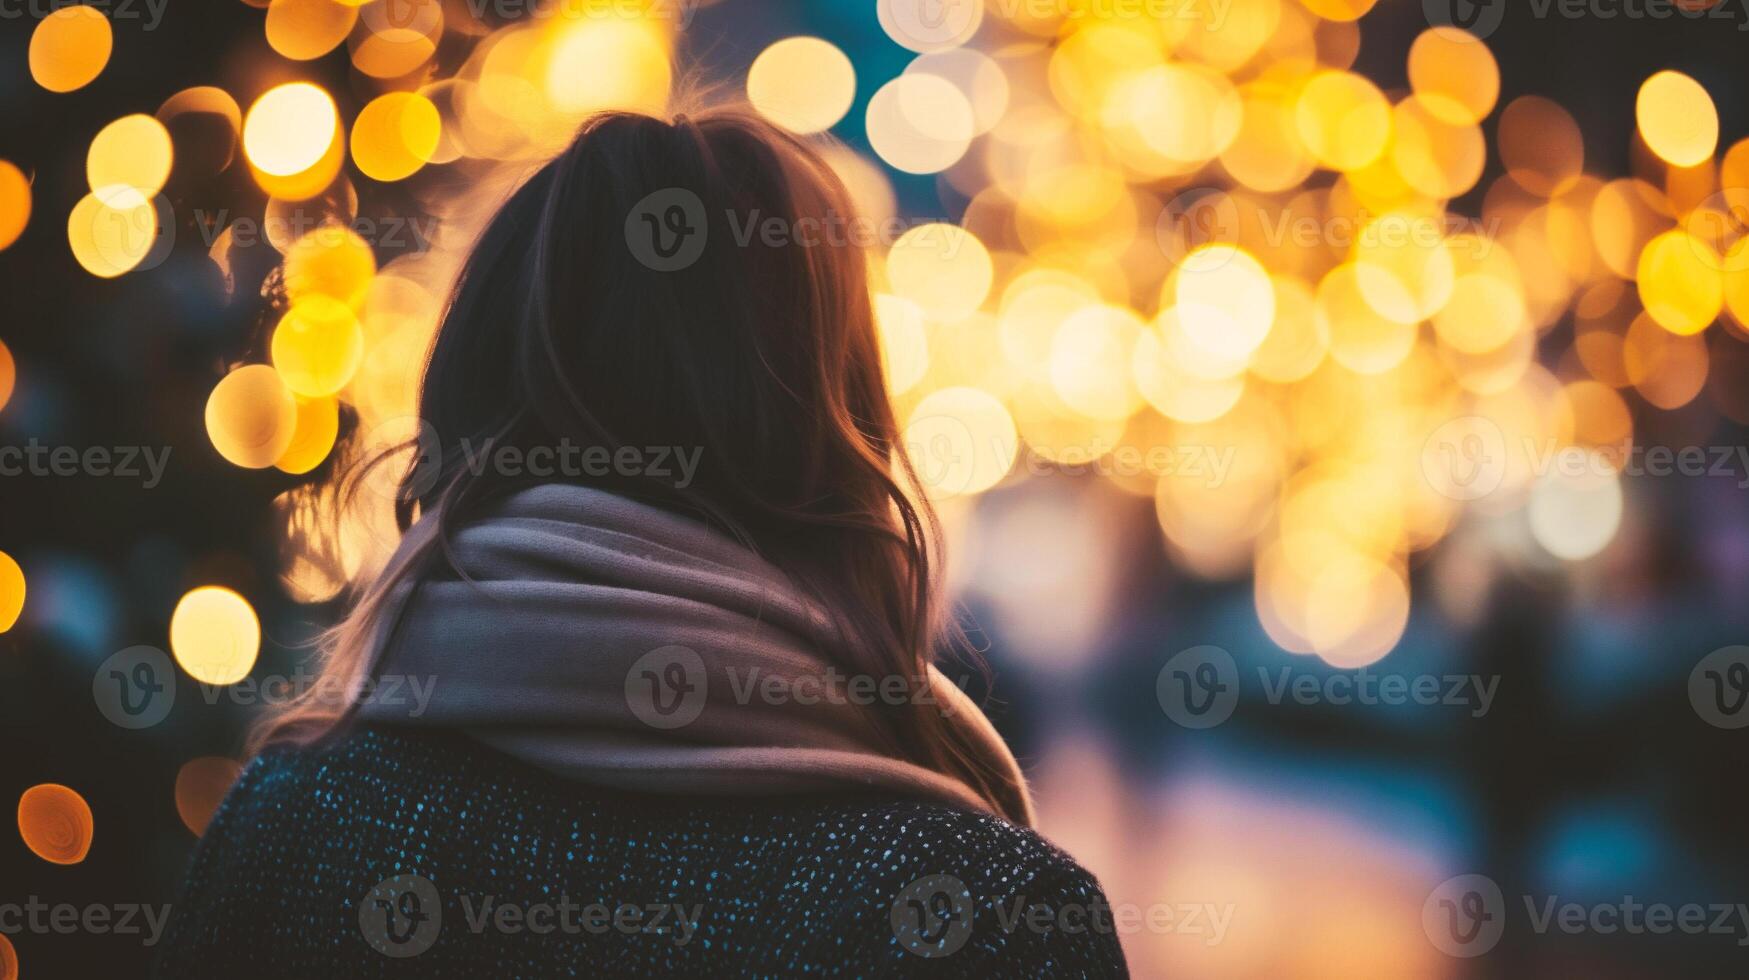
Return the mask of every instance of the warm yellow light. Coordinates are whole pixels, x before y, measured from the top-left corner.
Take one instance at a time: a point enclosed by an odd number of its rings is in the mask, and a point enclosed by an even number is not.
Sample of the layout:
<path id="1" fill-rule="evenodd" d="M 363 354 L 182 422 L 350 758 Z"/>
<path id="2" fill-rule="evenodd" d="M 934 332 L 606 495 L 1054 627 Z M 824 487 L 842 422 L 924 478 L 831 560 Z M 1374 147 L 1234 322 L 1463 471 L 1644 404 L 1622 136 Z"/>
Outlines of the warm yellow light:
<path id="1" fill-rule="evenodd" d="M 1275 316 L 1275 297 L 1271 280 L 1261 264 L 1241 247 L 1218 243 L 1201 246 L 1190 253 L 1175 273 L 1175 304 L 1182 327 L 1191 342 L 1223 358 L 1242 361 L 1263 343 Z"/>
<path id="2" fill-rule="evenodd" d="M 889 283 L 896 294 L 918 304 L 926 313 L 944 322 L 959 320 L 977 310 L 991 289 L 994 278 L 993 264 L 989 253 L 975 235 L 957 226 L 940 223 L 931 223 L 910 229 L 893 244 L 886 261 Z"/>
<path id="3" fill-rule="evenodd" d="M 1713 100 L 1704 88 L 1692 78 L 1679 72 L 1666 70 L 1652 75 L 1641 85 L 1636 102 L 1636 116 L 1640 135 L 1648 147 L 1663 160 L 1678 167 L 1693 167 L 1712 158 L 1719 138 L 1719 120 Z"/>
<path id="4" fill-rule="evenodd" d="M 624 18 L 578 19 L 566 25 L 554 43 L 545 78 L 545 95 L 558 111 L 575 115 L 619 108 L 659 115 L 667 104 L 672 78 L 672 65 L 662 37 L 650 23 Z"/>
<path id="5" fill-rule="evenodd" d="M 132 270 L 144 260 L 158 240 L 159 227 L 156 208 L 152 200 L 131 187 L 112 186 L 85 196 L 73 208 L 68 217 L 68 241 L 74 257 L 85 270 L 101 278 L 113 278 Z"/>
<path id="6" fill-rule="evenodd" d="M 271 466 L 284 455 L 295 437 L 299 413 L 294 395 L 271 366 L 256 363 L 232 371 L 213 388 L 205 407 L 205 425 L 210 441 L 223 458 L 237 466 L 255 469 Z"/>
<path id="7" fill-rule="evenodd" d="M 1112 90 L 1102 113 L 1102 122 L 1129 126 L 1146 149 L 1182 166 L 1199 165 L 1224 152 L 1235 140 L 1242 125 L 1243 101 L 1225 75 L 1204 67 L 1176 64 L 1158 66 L 1128 78 Z"/>
<path id="8" fill-rule="evenodd" d="M 306 170 L 287 176 L 272 175 L 251 164 L 250 171 L 258 186 L 273 200 L 284 202 L 300 202 L 314 198 L 328 199 L 339 190 L 351 193 L 348 181 L 340 174 L 347 155 L 347 142 L 341 129 L 336 129 L 330 143 L 316 163 Z M 269 238 L 274 238 L 274 229 L 269 229 Z"/>
<path id="9" fill-rule="evenodd" d="M 265 32 L 268 43 L 276 52 L 289 59 L 303 61 L 318 58 L 337 47 L 352 30 L 359 17 L 358 6 L 337 0 L 270 0 L 265 18 Z"/>
<path id="10" fill-rule="evenodd" d="M 1632 177 L 1607 182 L 1598 192 L 1592 202 L 1590 223 L 1593 245 L 1598 256 L 1613 274 L 1624 279 L 1632 279 L 1641 253 L 1652 237 L 1669 227 L 1671 222 L 1662 193 L 1651 185 Z"/>
<path id="11" fill-rule="evenodd" d="M 363 108 L 356 119 L 350 136 L 353 159 L 361 172 L 374 179 L 385 182 L 399 180 L 412 175 L 430 161 L 437 149 L 442 127 L 440 115 L 435 105 L 422 95 L 406 92 L 391 92 L 374 99 Z"/>
<path id="12" fill-rule="evenodd" d="M 1315 163 L 1300 139 L 1297 127 L 1296 107 L 1291 95 L 1273 90 L 1253 90 L 1245 93 L 1242 104 L 1242 123 L 1233 141 L 1220 155 L 1221 164 L 1238 182 L 1251 189 L 1268 193 L 1284 191 L 1301 184 L 1313 171 Z"/>
<path id="13" fill-rule="evenodd" d="M 1382 316 L 1367 303 L 1356 265 L 1343 264 L 1330 271 L 1321 281 L 1316 292 L 1317 313 L 1330 340 L 1330 354 L 1340 364 L 1359 374 L 1380 374 L 1401 364 L 1413 346 L 1417 335 L 1417 325 L 1407 324 Z"/>
<path id="14" fill-rule="evenodd" d="M 308 398 L 319 398 L 335 394 L 350 381 L 359 368 L 364 352 L 363 330 L 348 305 L 323 295 L 312 295 L 294 304 L 274 330 L 270 343 L 272 364 L 287 387 L 296 394 Z"/>
<path id="15" fill-rule="evenodd" d="M 772 44 L 755 59 L 748 72 L 747 92 L 750 103 L 769 119 L 793 131 L 806 134 L 824 131 L 837 123 L 848 112 L 855 97 L 856 75 L 851 61 L 840 49 L 828 42 L 814 37 L 790 37 Z"/>
<path id="16" fill-rule="evenodd" d="M 1720 313 L 1725 298 L 1721 272 L 1722 260 L 1707 242 L 1678 229 L 1660 234 L 1648 243 L 1640 256 L 1637 268 L 1637 281 L 1640 298 L 1645 310 L 1658 324 L 1678 335 L 1696 334 L 1705 329 Z"/>
<path id="17" fill-rule="evenodd" d="M 335 141 L 339 128 L 339 117 L 335 104 L 326 91 L 309 82 L 293 82 L 278 86 L 263 94 L 251 107 L 244 122 L 243 137 L 245 153 L 253 166 L 269 176 L 290 177 L 311 169 L 319 163 Z"/>
<path id="18" fill-rule="evenodd" d="M 101 195 L 110 187 L 132 188 L 148 199 L 162 189 L 171 172 L 173 151 L 169 132 L 155 117 L 143 114 L 133 114 L 116 120 L 103 128 L 92 141 L 87 158 L 87 175 L 90 188 Z"/>
<path id="19" fill-rule="evenodd" d="M 874 309 L 882 354 L 885 377 L 890 394 L 899 395 L 914 387 L 927 373 L 929 358 L 925 312 L 917 304 L 903 297 L 882 293 L 874 296 Z"/>
<path id="20" fill-rule="evenodd" d="M 995 485 L 1007 474 L 1018 454 L 1019 440 L 1012 417 L 1000 401 L 983 390 L 969 387 L 952 387 L 935 391 L 920 401 L 910 415 L 903 434 L 904 445 L 924 492 L 933 498 L 975 494 Z"/>
<path id="21" fill-rule="evenodd" d="M 1379 157 L 1386 147 L 1391 135 L 1391 114 L 1389 105 L 1373 83 L 1359 75 L 1342 71 L 1323 71 L 1309 79 L 1300 95 L 1296 109 L 1297 130 L 1302 142 L 1318 161 L 1329 168 L 1343 171 L 1360 169 Z"/>
<path id="22" fill-rule="evenodd" d="M 44 89 L 60 93 L 74 91 L 93 81 L 104 69 L 112 51 L 113 39 L 110 23 L 104 14 L 92 6 L 75 5 L 58 8 L 40 20 L 31 37 L 28 58 L 31 77 Z"/>
<path id="23" fill-rule="evenodd" d="M 1446 243 L 1443 217 L 1401 211 L 1381 215 L 1361 229 L 1352 252 L 1357 283 L 1367 304 L 1380 315 L 1399 323 L 1413 324 L 1432 316 L 1446 304 L 1453 294 L 1455 271 L 1453 259 Z"/>
<path id="24" fill-rule="evenodd" d="M 335 444 L 338 431 L 338 400 L 332 397 L 322 398 L 301 398 L 297 400 L 297 411 L 293 437 L 289 446 L 274 462 L 275 467 L 290 474 L 299 475 L 309 472 L 325 460 Z"/>
<path id="25" fill-rule="evenodd" d="M 16 561 L 4 551 L 0 551 L 0 634 L 10 630 L 17 621 L 22 612 L 26 596 L 26 581 L 23 571 Z"/>
<path id="26" fill-rule="evenodd" d="M 935 173 L 950 167 L 964 155 L 976 130 L 976 116 L 964 94 L 952 83 L 933 74 L 903 74 L 878 89 L 867 108 L 866 125 L 869 142 L 881 159 L 898 170 L 918 174 Z"/>
<path id="27" fill-rule="evenodd" d="M 356 309 L 363 303 L 376 269 L 374 253 L 369 244 L 351 228 L 337 224 L 325 224 L 301 236 L 286 253 L 284 279 L 288 299 L 295 305 L 312 296 L 324 296 Z"/>
<path id="28" fill-rule="evenodd" d="M 416 71 L 434 55 L 443 35 L 444 19 L 440 0 L 396 0 L 396 3 L 367 3 L 359 10 L 360 28 L 354 31 L 349 41 L 352 64 L 364 74 L 381 79 L 397 79 Z"/>
<path id="29" fill-rule="evenodd" d="M 1460 276 L 1454 281 L 1449 302 L 1434 316 L 1434 325 L 1439 339 L 1455 350 L 1466 354 L 1479 355 L 1500 349 L 1522 331 L 1528 330 L 1530 326 L 1522 290 L 1516 280 L 1487 272 L 1476 272 Z"/>
<path id="30" fill-rule="evenodd" d="M 3 341 L 0 341 L 0 410 L 4 409 L 9 402 L 14 390 L 16 379 L 16 366 L 12 353 Z"/>
<path id="31" fill-rule="evenodd" d="M 201 586 L 186 593 L 174 608 L 169 629 L 169 642 L 176 661 L 197 682 L 214 685 L 231 685 L 247 675 L 256 661 L 260 644 L 260 624 L 255 612 L 247 600 L 232 590 L 217 586 Z"/>
<path id="32" fill-rule="evenodd" d="M 1302 4 L 1321 19 L 1336 22 L 1347 22 L 1356 21 L 1372 9 L 1377 0 L 1301 0 Z"/>
<path id="33" fill-rule="evenodd" d="M 1448 124 L 1461 125 L 1478 123 L 1491 112 L 1499 93 L 1499 70 L 1493 55 L 1480 39 L 1456 27 L 1440 26 L 1424 31 L 1411 46 L 1408 59 L 1408 74 L 1411 86 L 1431 114 Z"/>
<path id="34" fill-rule="evenodd" d="M 28 225 L 32 204 L 30 183 L 17 166 L 0 158 L 0 251 L 4 251 L 14 243 Z"/>
<path id="35" fill-rule="evenodd" d="M 1444 200 L 1460 196 L 1475 186 L 1483 171 L 1486 161 L 1486 144 L 1479 127 L 1474 125 L 1455 125 L 1440 119 L 1417 97 L 1410 97 L 1398 103 L 1392 112 L 1391 163 L 1408 187 L 1429 198 Z"/>
<path id="36" fill-rule="evenodd" d="M 17 820 L 20 835 L 27 848 L 43 860 L 62 865 L 78 864 L 87 856 L 94 834 L 94 824 L 92 812 L 88 804 L 78 792 L 64 785 L 45 783 L 32 786 L 24 791 L 18 803 Z"/>
<path id="37" fill-rule="evenodd" d="M 1317 369 L 1328 349 L 1328 337 L 1317 315 L 1313 293 L 1304 281 L 1296 277 L 1277 277 L 1272 281 L 1276 303 L 1276 316 L 1264 341 L 1250 359 L 1250 371 L 1261 378 L 1278 384 L 1289 384 L 1303 379 Z"/>
<path id="38" fill-rule="evenodd" d="M 1049 376 L 1054 392 L 1072 410 L 1093 419 L 1121 421 L 1133 414 L 1142 403 L 1131 372 L 1135 346 L 1145 324 L 1128 308 L 1108 305 L 1088 306 L 1067 317 L 1057 328 L 1051 347 Z"/>
<path id="39" fill-rule="evenodd" d="M 1234 407 L 1244 393 L 1243 360 L 1222 359 L 1190 341 L 1175 308 L 1166 308 L 1136 338 L 1129 371 L 1136 391 L 1163 416 L 1180 422 L 1201 423 L 1221 418 Z"/>

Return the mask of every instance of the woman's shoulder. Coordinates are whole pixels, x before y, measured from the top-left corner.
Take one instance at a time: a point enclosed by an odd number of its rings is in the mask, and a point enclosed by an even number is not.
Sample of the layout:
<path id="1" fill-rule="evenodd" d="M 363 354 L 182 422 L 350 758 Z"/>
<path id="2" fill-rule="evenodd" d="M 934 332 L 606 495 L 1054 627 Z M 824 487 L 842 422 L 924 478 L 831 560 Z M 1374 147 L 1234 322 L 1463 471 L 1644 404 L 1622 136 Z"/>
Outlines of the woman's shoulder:
<path id="1" fill-rule="evenodd" d="M 183 924 L 172 926 L 167 963 L 186 945 L 251 935 L 254 950 L 304 941 L 299 929 L 313 929 L 326 939 L 313 947 L 360 960 L 343 964 L 354 973 L 410 948 L 394 937 L 418 935 L 404 902 L 439 911 L 440 926 L 419 965 L 515 962 L 534 972 L 547 956 L 587 955 L 598 969 L 690 973 L 729 961 L 775 972 L 975 974 L 1039 966 L 1067 975 L 1121 975 L 1124 965 L 1097 880 L 1038 834 L 992 817 L 927 802 L 859 795 L 698 799 L 607 791 L 560 780 L 463 737 L 364 728 L 324 747 L 269 750 L 250 764 L 212 822 L 185 886 Z M 619 939 L 565 950 L 552 937 L 594 932 Z"/>

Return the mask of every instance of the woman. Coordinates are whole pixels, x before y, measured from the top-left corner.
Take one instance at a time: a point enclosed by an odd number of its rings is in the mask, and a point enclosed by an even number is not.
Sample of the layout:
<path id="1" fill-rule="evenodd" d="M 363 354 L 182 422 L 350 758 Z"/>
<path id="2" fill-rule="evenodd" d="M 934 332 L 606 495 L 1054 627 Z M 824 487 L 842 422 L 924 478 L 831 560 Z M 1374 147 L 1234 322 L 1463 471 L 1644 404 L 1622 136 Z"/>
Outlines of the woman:
<path id="1" fill-rule="evenodd" d="M 808 145 L 743 111 L 719 110 L 673 123 L 626 113 L 601 116 L 513 195 L 487 227 L 463 270 L 425 371 L 420 412 L 437 452 L 401 482 L 401 547 L 328 639 L 322 676 L 354 694 L 347 704 L 312 698 L 272 718 L 258 735 L 260 751 L 207 829 L 158 964 L 163 977 L 789 975 L 1111 976 L 1126 969 L 1095 879 L 1031 831 L 1027 791 L 1015 761 L 977 707 L 930 664 L 944 644 L 933 517 L 915 490 L 883 379 L 862 252 L 844 230 L 854 211 L 844 187 Z"/>

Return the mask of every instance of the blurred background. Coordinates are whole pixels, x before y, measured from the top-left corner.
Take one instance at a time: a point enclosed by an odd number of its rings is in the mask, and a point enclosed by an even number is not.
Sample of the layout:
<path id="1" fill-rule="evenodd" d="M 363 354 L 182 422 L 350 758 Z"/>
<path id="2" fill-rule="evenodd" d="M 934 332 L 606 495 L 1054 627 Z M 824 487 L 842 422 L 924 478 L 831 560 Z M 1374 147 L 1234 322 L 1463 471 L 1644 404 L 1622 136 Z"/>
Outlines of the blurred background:
<path id="1" fill-rule="evenodd" d="M 712 85 L 820 142 L 862 206 L 889 375 L 910 445 L 949 530 L 952 583 L 997 675 L 987 703 L 1033 778 L 1045 833 L 1099 875 L 1113 901 L 1151 914 L 1121 936 L 1135 975 L 1150 977 L 1740 976 L 1749 934 L 1749 858 L 1739 786 L 1749 754 L 1749 449 L 1749 119 L 1742 54 L 1749 7 L 1734 0 L 1539 5 L 1430 0 L 563 0 L 124 0 L 63 8 L 45 2 L 0 8 L 0 792 L 21 805 L 0 846 L 0 976 L 139 975 L 152 952 L 143 935 L 21 927 L 24 903 L 112 908 L 169 903 L 201 830 L 239 766 L 244 727 L 275 693 L 305 681 L 310 641 L 395 542 L 383 495 L 342 508 L 330 488 L 350 460 L 411 436 L 419 367 L 456 266 L 484 215 L 591 111 L 618 106 L 659 112 L 673 95 Z"/>

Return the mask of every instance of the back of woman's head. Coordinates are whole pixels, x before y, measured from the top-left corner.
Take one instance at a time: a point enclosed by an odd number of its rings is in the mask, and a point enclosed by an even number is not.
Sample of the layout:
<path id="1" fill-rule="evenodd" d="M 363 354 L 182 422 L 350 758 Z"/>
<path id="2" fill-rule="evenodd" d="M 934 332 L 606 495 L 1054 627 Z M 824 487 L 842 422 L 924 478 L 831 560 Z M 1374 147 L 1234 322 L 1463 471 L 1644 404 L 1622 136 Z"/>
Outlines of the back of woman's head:
<path id="1" fill-rule="evenodd" d="M 466 266 L 426 371 L 420 414 L 446 444 L 463 435 L 544 444 L 562 440 L 607 447 L 697 447 L 702 464 L 680 495 L 718 507 L 769 547 L 796 525 L 889 524 L 885 510 L 896 503 L 889 475 L 893 422 L 883 386 L 862 254 L 853 244 L 802 229 L 851 221 L 853 203 L 829 168 L 806 144 L 749 114 L 721 110 L 669 123 L 642 115 L 610 114 L 592 119 L 568 149 L 516 192 L 487 229 Z M 673 495 L 675 477 L 613 472 L 605 481 L 630 492 Z"/>
<path id="2" fill-rule="evenodd" d="M 325 670 L 350 677 L 365 669 L 366 647 L 396 581 L 430 574 L 443 559 L 442 539 L 480 503 L 539 479 L 479 463 L 482 447 L 594 453 L 595 466 L 575 468 L 562 477 L 697 515 L 753 547 L 828 608 L 843 637 L 829 655 L 853 672 L 918 681 L 944 633 L 937 614 L 933 515 L 906 487 L 915 484 L 886 391 L 853 201 L 838 178 L 809 144 L 741 109 L 718 109 L 668 121 L 636 114 L 608 113 L 587 122 L 569 147 L 516 190 L 486 227 L 462 271 L 424 371 L 419 416 L 439 449 L 437 471 L 408 474 L 398 505 L 403 528 L 419 517 L 427 540 L 367 588 L 330 640 Z M 977 767 L 955 729 L 921 698 L 871 707 L 900 753 L 963 778 L 992 798 L 1009 795 Z M 319 736 L 342 719 L 319 705 L 300 705 L 270 721 L 260 739 Z M 692 455 L 697 467 L 651 466 L 653 446 Z"/>

